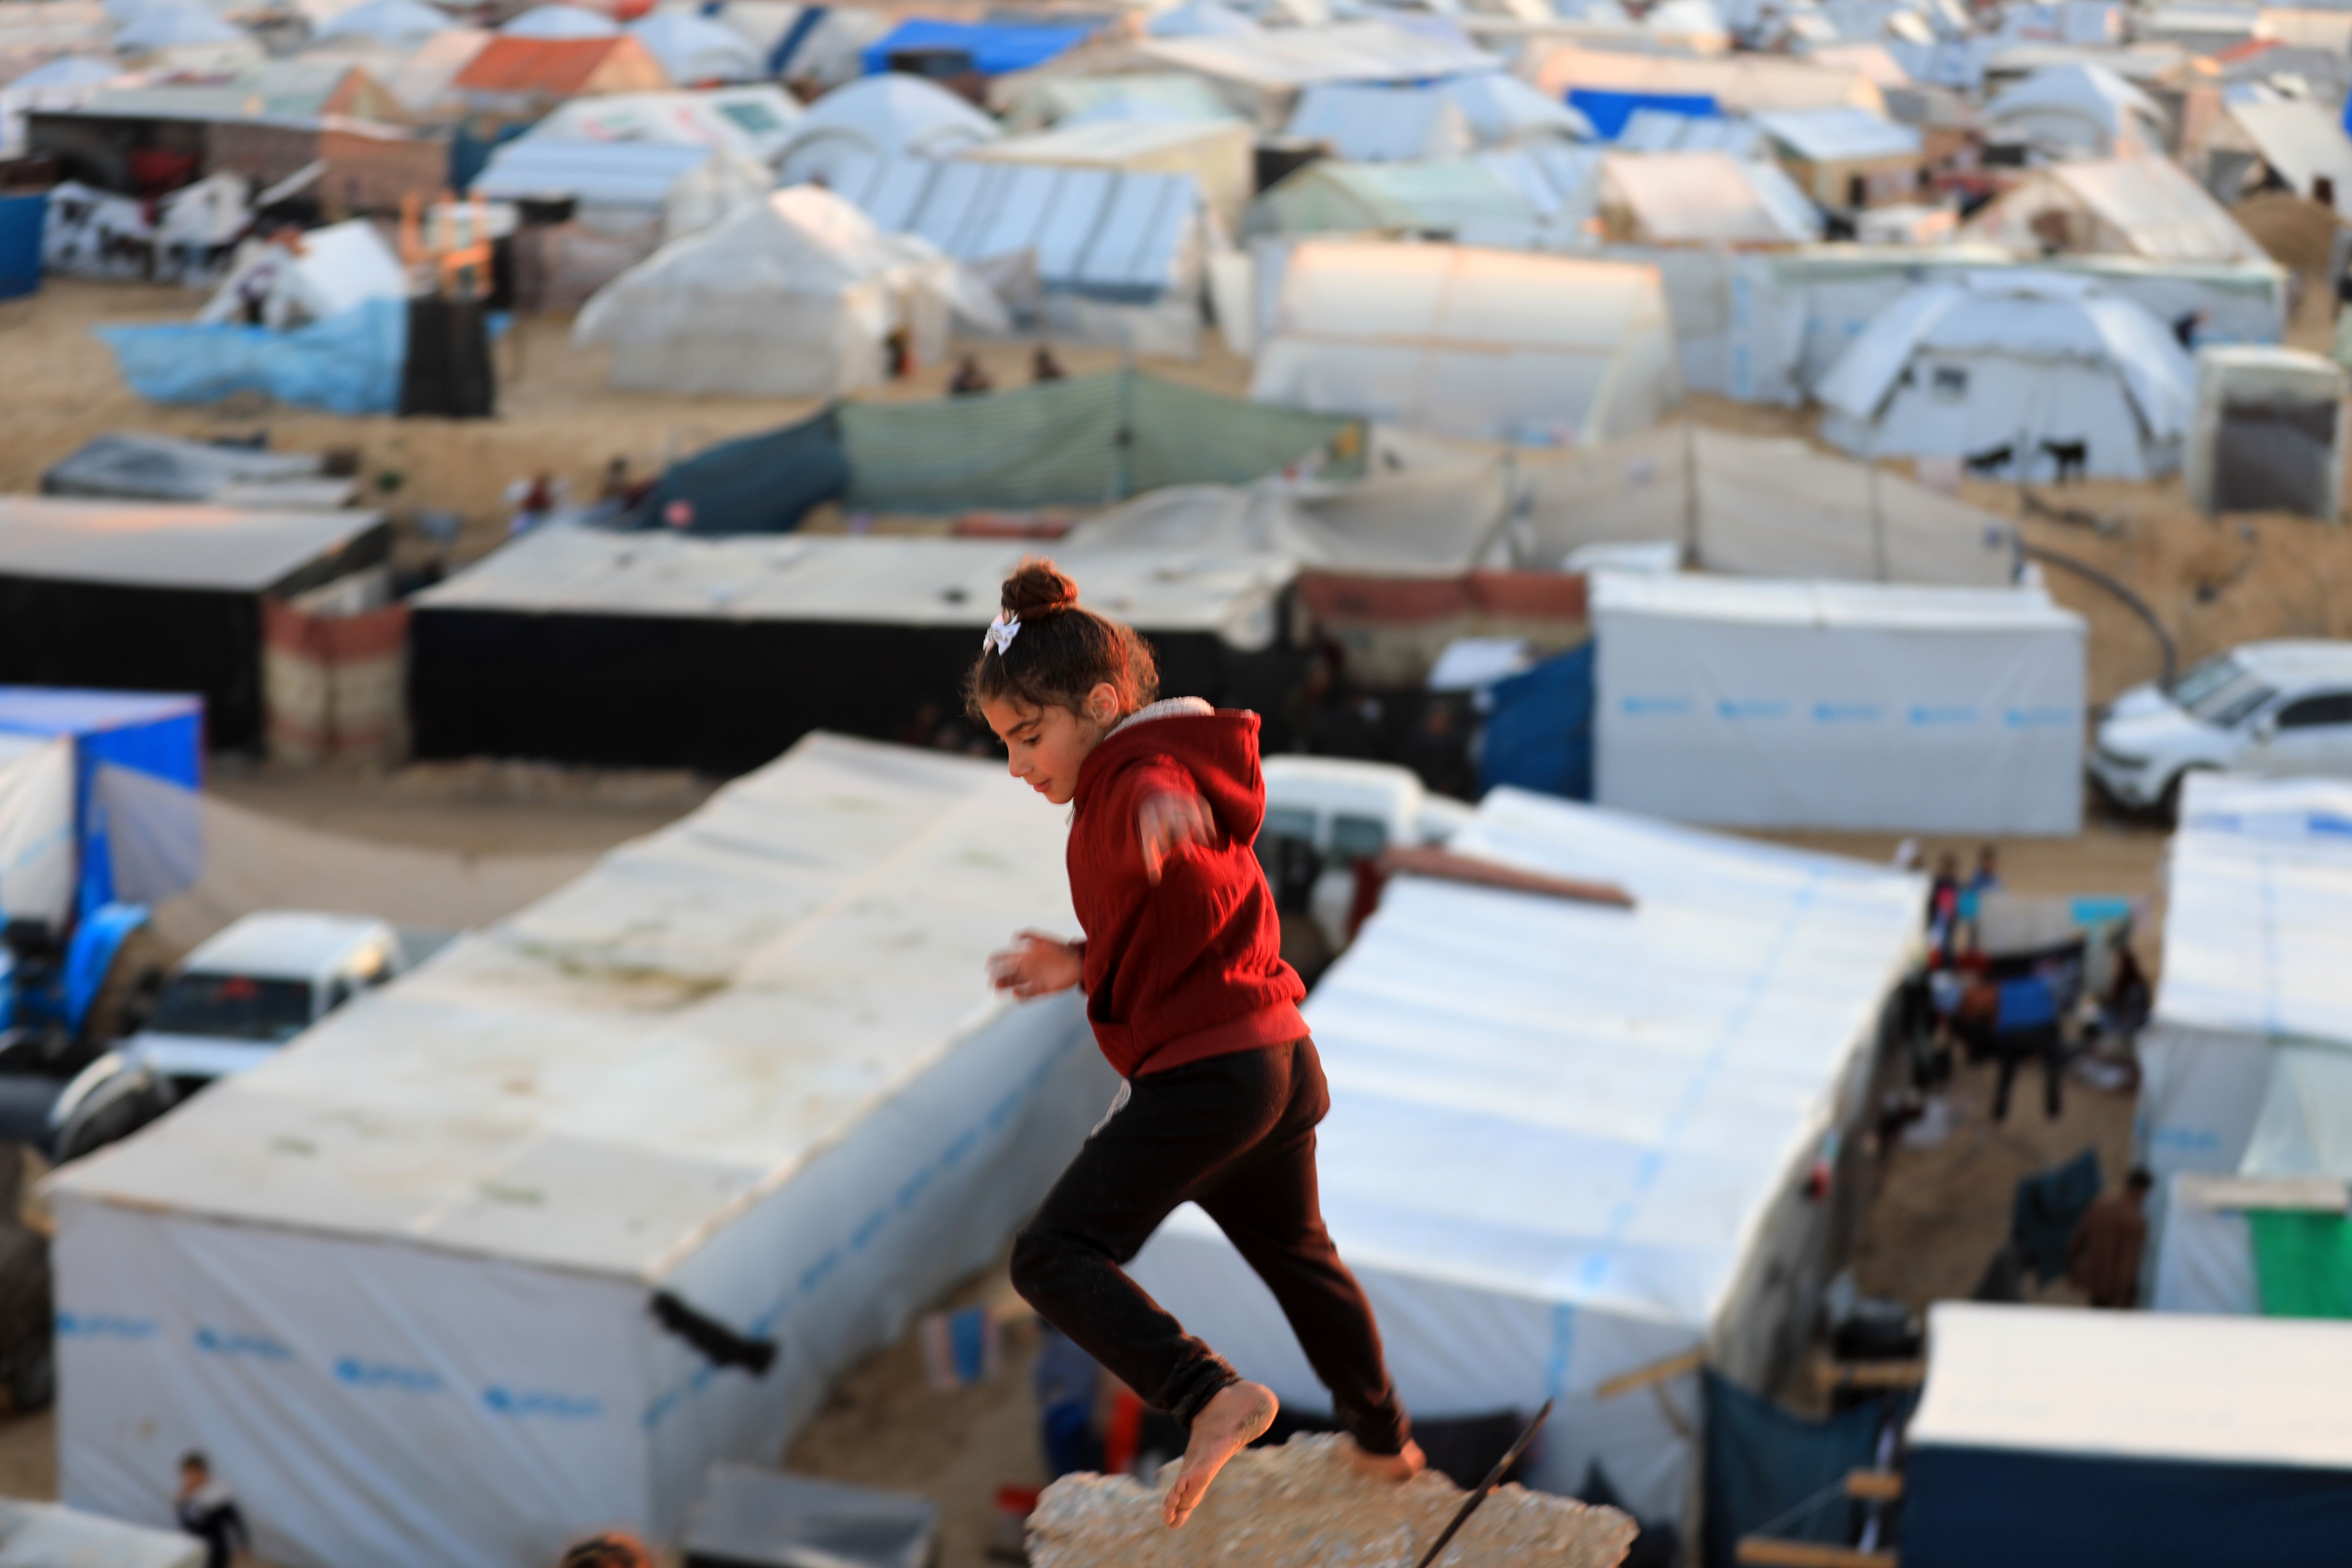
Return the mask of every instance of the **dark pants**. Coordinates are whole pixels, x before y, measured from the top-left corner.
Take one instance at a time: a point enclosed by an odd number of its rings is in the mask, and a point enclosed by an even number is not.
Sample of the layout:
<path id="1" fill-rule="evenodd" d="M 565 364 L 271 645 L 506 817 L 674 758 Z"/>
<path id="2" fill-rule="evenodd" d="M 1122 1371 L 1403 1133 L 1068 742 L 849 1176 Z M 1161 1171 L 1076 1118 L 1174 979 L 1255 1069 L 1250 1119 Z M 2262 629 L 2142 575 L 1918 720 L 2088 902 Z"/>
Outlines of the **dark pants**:
<path id="1" fill-rule="evenodd" d="M 1990 1117 L 1995 1123 L 2005 1121 L 2014 1079 L 2026 1061 L 2038 1058 L 2042 1066 L 2046 1115 L 2055 1121 L 2062 1114 L 2062 1084 L 2064 1068 L 2063 1042 L 2056 1027 L 2039 1027 L 1997 1037 L 1994 1043 L 2000 1067 Z"/>
<path id="2" fill-rule="evenodd" d="M 1312 1041 L 1232 1053 L 1131 1080 L 1129 1099 L 1089 1138 L 1014 1244 L 1011 1269 L 1017 1290 L 1046 1319 L 1145 1400 L 1188 1426 L 1213 1396 L 1239 1379 L 1234 1369 L 1121 1271 L 1166 1216 L 1182 1202 L 1198 1203 L 1268 1286 L 1333 1401 L 1338 1422 L 1370 1454 L 1400 1451 L 1409 1428 L 1385 1369 L 1377 1326 L 1362 1291 L 1338 1256 L 1318 1214 L 1314 1128 L 1328 1110 L 1328 1092 Z"/>

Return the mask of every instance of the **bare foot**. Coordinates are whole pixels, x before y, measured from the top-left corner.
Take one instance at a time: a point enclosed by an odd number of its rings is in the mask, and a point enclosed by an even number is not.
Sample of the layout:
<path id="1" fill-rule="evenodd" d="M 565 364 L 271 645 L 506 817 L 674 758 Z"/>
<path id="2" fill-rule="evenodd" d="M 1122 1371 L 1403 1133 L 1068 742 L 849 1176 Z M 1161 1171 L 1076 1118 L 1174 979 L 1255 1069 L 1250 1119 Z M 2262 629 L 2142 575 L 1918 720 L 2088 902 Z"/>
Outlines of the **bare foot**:
<path id="1" fill-rule="evenodd" d="M 1347 1443 L 1346 1452 L 1350 1463 L 1361 1473 L 1391 1485 L 1402 1485 L 1427 1468 L 1425 1457 L 1415 1442 L 1408 1438 L 1399 1454 L 1384 1456 L 1372 1454 L 1361 1448 L 1351 1436 Z"/>
<path id="2" fill-rule="evenodd" d="M 1181 1470 L 1164 1500 L 1163 1516 L 1169 1528 L 1181 1527 L 1201 1502 L 1215 1476 L 1234 1456 L 1269 1428 L 1278 1410 L 1278 1402 L 1270 1388 L 1243 1380 L 1229 1385 L 1213 1396 L 1194 1419 Z"/>

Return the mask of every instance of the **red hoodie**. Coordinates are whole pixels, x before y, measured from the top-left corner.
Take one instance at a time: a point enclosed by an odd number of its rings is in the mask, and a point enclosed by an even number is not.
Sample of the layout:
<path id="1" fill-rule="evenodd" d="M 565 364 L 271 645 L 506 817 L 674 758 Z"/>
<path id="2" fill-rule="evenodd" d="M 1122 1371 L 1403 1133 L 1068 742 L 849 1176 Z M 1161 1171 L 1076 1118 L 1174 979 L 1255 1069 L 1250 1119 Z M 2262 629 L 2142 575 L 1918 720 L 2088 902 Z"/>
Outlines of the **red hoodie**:
<path id="1" fill-rule="evenodd" d="M 1073 902 L 1084 932 L 1082 981 L 1097 1044 L 1122 1078 L 1167 1069 L 1213 1056 L 1298 1040 L 1309 1033 L 1297 1007 L 1306 987 L 1280 955 L 1280 919 L 1253 846 L 1265 814 L 1265 789 L 1259 763 L 1259 716 L 1188 700 L 1156 705 L 1115 730 L 1087 757 L 1078 774 L 1067 853 Z M 1214 845 L 1185 847 L 1165 859 L 1156 886 L 1147 877 L 1137 824 L 1140 804 L 1159 793 L 1198 795 L 1206 802 L 1221 836 Z"/>

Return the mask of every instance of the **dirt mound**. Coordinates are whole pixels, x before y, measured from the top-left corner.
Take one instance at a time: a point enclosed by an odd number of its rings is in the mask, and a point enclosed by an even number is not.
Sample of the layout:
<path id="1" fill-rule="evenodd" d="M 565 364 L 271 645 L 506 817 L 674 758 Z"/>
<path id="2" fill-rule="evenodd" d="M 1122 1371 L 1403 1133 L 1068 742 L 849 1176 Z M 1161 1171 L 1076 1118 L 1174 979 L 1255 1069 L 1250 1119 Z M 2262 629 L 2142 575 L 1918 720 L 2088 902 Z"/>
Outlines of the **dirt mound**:
<path id="1" fill-rule="evenodd" d="M 2315 202 L 2282 192 L 2263 192 L 2248 198 L 2231 209 L 2232 216 L 2275 261 L 2305 278 L 2324 278 L 2328 268 L 2338 219 L 2332 210 Z"/>

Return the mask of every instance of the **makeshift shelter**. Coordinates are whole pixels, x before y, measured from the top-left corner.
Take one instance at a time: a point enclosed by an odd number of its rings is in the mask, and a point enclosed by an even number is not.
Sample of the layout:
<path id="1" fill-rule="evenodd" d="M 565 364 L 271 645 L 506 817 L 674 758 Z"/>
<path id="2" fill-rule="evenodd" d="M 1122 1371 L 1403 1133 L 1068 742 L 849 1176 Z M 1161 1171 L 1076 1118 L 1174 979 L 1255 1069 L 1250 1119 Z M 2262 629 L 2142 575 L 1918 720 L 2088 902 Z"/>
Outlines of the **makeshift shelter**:
<path id="1" fill-rule="evenodd" d="M 1929 1309 L 1927 1382 L 1906 1436 L 1903 1560 L 1909 1568 L 1977 1568 L 1988 1563 L 2049 1568 L 2097 1559 L 2174 1568 L 2220 1562 L 2322 1562 L 2352 1527 L 2352 1447 L 2335 1393 L 2352 1373 L 2352 1324 L 2271 1321 L 1941 1302 Z"/>
<path id="2" fill-rule="evenodd" d="M 273 242 L 257 241 L 241 250 L 227 275 L 196 319 L 201 322 L 218 323 L 239 320 L 248 300 L 260 301 L 261 324 L 281 331 L 309 321 L 325 321 L 373 300 L 404 300 L 411 288 L 406 271 L 372 223 L 353 220 L 306 231 L 299 252 Z"/>
<path id="3" fill-rule="evenodd" d="M 1816 203 L 1833 209 L 1857 210 L 1906 200 L 1916 191 L 1924 152 L 1923 139 L 1916 130 L 1861 110 L 1837 109 L 1759 113 L 1755 122 L 1770 137 L 1791 176 Z"/>
<path id="4" fill-rule="evenodd" d="M 1646 268 L 1439 245 L 1402 246 L 1313 240 L 1297 247 L 1282 277 L 1279 305 L 1257 358 L 1250 395 L 1258 401 L 1393 421 L 1438 433 L 1549 445 L 1604 440 L 1652 424 L 1680 395 L 1670 329 L 1656 273 Z"/>
<path id="5" fill-rule="evenodd" d="M 763 169 L 776 158 L 803 110 L 781 88 L 764 84 L 714 90 L 595 95 L 563 104 L 530 128 L 520 140 L 578 142 L 650 142 L 717 148 Z"/>
<path id="6" fill-rule="evenodd" d="M 762 61 L 749 41 L 734 30 L 691 9 L 666 5 L 630 24 L 627 30 L 654 55 L 672 80 L 680 84 L 736 83 L 761 80 L 764 74 Z"/>
<path id="7" fill-rule="evenodd" d="M 151 691 L 194 691 L 204 697 L 208 741 L 217 749 L 257 747 L 262 726 L 262 600 L 286 598 L 381 569 L 390 557 L 390 526 L 379 513 L 356 510 L 309 511 L 0 497 L 0 682 Z"/>
<path id="8" fill-rule="evenodd" d="M 1727 118 L 1710 113 L 1682 112 L 1664 108 L 1642 107 L 1633 110 L 1611 144 L 1621 151 L 1653 153 L 1681 152 L 1721 152 L 1747 161 L 1769 156 L 1770 147 L 1762 127 L 1754 120 Z"/>
<path id="9" fill-rule="evenodd" d="M 2352 216 L 2352 141 L 2339 117 L 2318 103 L 2297 100 L 2229 103 L 2218 122 L 2201 139 L 2195 152 L 2203 157 L 2202 182 L 2219 199 L 2230 204 L 2261 188 L 2282 188 L 2332 207 L 2340 216 Z"/>
<path id="10" fill-rule="evenodd" d="M 115 34 L 111 45 L 117 55 L 161 68 L 220 69 L 223 66 L 258 64 L 263 55 L 258 42 L 198 0 L 155 0 L 142 6 Z"/>
<path id="11" fill-rule="evenodd" d="M 831 187 L 886 232 L 919 237 L 992 280 L 1008 308 L 1032 317 L 1036 328 L 1066 338 L 1114 344 L 1133 352 L 1190 357 L 1197 352 L 1202 278 L 1213 225 L 1197 180 L 1189 174 L 970 158 L 870 160 L 855 156 L 838 164 Z M 1191 155 L 1180 140 L 1171 153 L 1180 163 Z M 1110 131 L 1160 129 L 1115 126 Z"/>
<path id="12" fill-rule="evenodd" d="M 175 846 L 183 875 L 163 874 L 144 863 L 140 838 L 159 825 L 131 821 L 116 812 L 111 781 L 126 773 L 186 792 L 200 788 L 206 738 L 205 707 L 198 698 L 168 694 L 0 685 L 0 916 L 42 920 L 59 931 L 118 898 L 147 902 L 179 891 L 194 879 L 205 857 L 201 842 Z"/>
<path id="13" fill-rule="evenodd" d="M 939 54 L 969 61 L 969 69 L 983 77 L 995 77 L 1040 66 L 1083 42 L 1096 30 L 1093 23 L 986 21 L 970 22 L 910 16 L 863 49 L 863 62 L 869 76 L 891 71 L 893 56 Z"/>
<path id="14" fill-rule="evenodd" d="M 236 1489 L 257 1549 L 282 1561 L 529 1568 L 587 1531 L 619 1524 L 670 1539 L 713 1462 L 771 1459 L 851 1364 L 898 1338 L 917 1309 L 994 1255 L 1100 1114 L 1112 1089 L 1073 995 L 1026 1007 L 985 995 L 973 979 L 1006 923 L 1070 927 L 1059 818 L 992 763 L 819 736 L 554 893 L 342 1009 L 251 1074 L 220 1085 L 147 1134 L 77 1163 L 56 1183 L 60 1482 L 67 1500 L 137 1521 L 170 1519 L 173 1459 L 199 1443 Z M 332 1452 L 279 1441 L 287 1426 L 238 1418 L 257 1407 L 285 1412 L 296 1429 L 336 1433 Z M 765 1342 L 758 1371 L 717 1345 Z"/>
<path id="15" fill-rule="evenodd" d="M 449 15 L 421 0 L 362 0 L 359 3 L 337 13 L 318 26 L 313 35 L 318 39 L 370 38 L 395 45 L 417 43 L 453 26 Z"/>
<path id="16" fill-rule="evenodd" d="M 961 148 L 995 140 L 1003 133 L 994 121 L 965 100 L 923 79 L 898 73 L 865 78 L 834 89 L 810 106 L 780 156 L 780 181 L 787 185 L 820 177 L 831 184 L 849 163 L 894 158 L 945 156 Z"/>
<path id="17" fill-rule="evenodd" d="M 410 687 L 416 753 L 423 757 L 511 756 L 623 766 L 689 767 L 723 775 L 743 771 L 817 727 L 894 736 L 922 717 L 960 711 L 961 685 L 1006 575 L 1031 548 L 1014 541 L 896 536 L 702 539 L 552 527 L 533 531 L 413 600 Z M 1286 743 L 1280 714 L 1298 656 L 1277 637 L 1280 599 L 1295 567 L 1261 557 L 1170 559 L 1151 552 L 1061 551 L 1058 562 L 1153 643 L 1166 689 L 1269 714 L 1269 750 Z"/>
<path id="18" fill-rule="evenodd" d="M 1854 107 L 1883 115 L 1886 105 L 1878 86 L 1864 72 L 1784 57 L 1748 53 L 1708 58 L 1570 47 L 1543 52 L 1528 73 L 1544 95 L 1566 101 L 1587 116 L 1603 139 L 1613 139 L 1635 110 L 1650 106 L 1685 113 L 1748 115 L 1761 111 Z"/>
<path id="19" fill-rule="evenodd" d="M 1918 286 L 1880 312 L 1817 385 L 1814 395 L 1830 410 L 1820 429 L 1824 439 L 1864 457 L 1935 455 L 1967 458 L 1981 472 L 1996 474 L 2063 470 L 2142 480 L 2172 471 L 2194 406 L 2194 367 L 2167 326 L 2133 303 L 2106 294 L 2086 279 L 2020 270 L 2002 274 L 1976 273 Z"/>
<path id="20" fill-rule="evenodd" d="M 81 498 L 204 502 L 218 506 L 327 510 L 349 503 L 359 487 L 353 479 L 327 477 L 324 458 L 317 454 L 259 451 L 137 431 L 116 431 L 95 437 L 42 473 L 42 494 Z"/>
<path id="21" fill-rule="evenodd" d="M 1596 667 L 1596 801 L 1669 817 L 1745 827 L 2070 836 L 2081 828 L 2085 623 L 2036 588 L 1980 589 L 1601 573 L 1591 588 Z"/>
<path id="22" fill-rule="evenodd" d="M 1201 202 L 1216 216 L 1228 234 L 1235 231 L 1255 190 L 1253 138 L 1247 127 L 1237 121 L 1130 121 L 1086 124 L 982 143 L 961 150 L 956 156 L 973 161 L 1187 176 L 1195 183 Z"/>
<path id="23" fill-rule="evenodd" d="M 1489 794 L 1448 849 L 1528 873 L 1614 882 L 1633 896 L 1631 909 L 1401 875 L 1305 1005 L 1331 1088 L 1332 1111 L 1317 1131 L 1322 1209 L 1380 1318 L 1386 1360 L 1404 1404 L 1422 1420 L 1477 1415 L 1560 1401 L 1528 1479 L 1552 1491 L 1576 1492 L 1597 1466 L 1622 1504 L 1648 1520 L 1687 1517 L 1700 1419 L 1691 1372 L 1665 1376 L 1639 1396 L 1609 1398 L 1601 1385 L 1702 1350 L 1714 1370 L 1748 1387 L 1766 1387 L 1801 1353 L 1816 1321 L 1843 1183 L 1822 1203 L 1808 1198 L 1803 1172 L 1864 1113 L 1884 1004 L 1915 947 L 1919 879 L 1874 867 L 1733 839 L 1504 788 Z M 1157 1300 L 1294 1409 L 1327 1412 L 1329 1403 L 1272 1298 L 1219 1230 L 1189 1205 L 1170 1217 L 1131 1268 Z"/>
<path id="24" fill-rule="evenodd" d="M 1318 83 L 1303 90 L 1286 128 L 1288 137 L 1324 145 L 1333 156 L 1353 162 L 1372 163 L 1458 159 L 1471 151 L 1475 142 L 1462 110 L 1435 88 L 1395 87 L 1350 83 Z"/>
<path id="25" fill-rule="evenodd" d="M 2330 358 L 2283 348 L 2221 346 L 2201 350 L 2197 356 L 2197 405 L 2185 447 L 2184 470 L 2191 501 L 2209 513 L 2227 510 L 2286 510 L 2332 522 L 2340 517 L 2346 432 L 2346 372 Z"/>
<path id="26" fill-rule="evenodd" d="M 625 34 L 601 37 L 541 38 L 501 34 L 484 45 L 450 80 L 450 89 L 470 111 L 495 122 L 534 121 L 567 100 L 592 94 L 663 91 L 674 85 L 655 57 L 638 40 Z"/>
<path id="27" fill-rule="evenodd" d="M 503 37 L 548 40 L 577 40 L 612 37 L 624 31 L 620 24 L 609 14 L 585 6 L 550 0 L 524 8 L 499 25 L 498 30 Z"/>
<path id="28" fill-rule="evenodd" d="M 500 144 L 468 189 L 472 195 L 499 201 L 571 197 L 583 220 L 608 234 L 634 237 L 643 257 L 661 245 L 708 230 L 736 212 L 760 204 L 772 190 L 765 166 L 732 148 L 686 142 L 566 140 L 534 133 Z"/>
<path id="29" fill-rule="evenodd" d="M 614 384 L 637 390 L 776 396 L 833 396 L 884 379 L 884 342 L 893 331 L 907 330 L 918 361 L 936 360 L 945 353 L 951 310 L 1001 331 L 1006 324 L 991 294 L 922 241 L 880 233 L 849 202 L 819 187 L 799 185 L 742 205 L 707 229 L 673 243 L 601 289 L 576 319 L 574 342 L 611 346 Z"/>
<path id="30" fill-rule="evenodd" d="M 1820 238 L 1822 224 L 1811 203 L 1784 173 L 1770 163 L 1741 161 L 1718 152 L 1606 156 L 1602 162 L 1598 218 L 1604 237 L 1621 243 L 1667 245 L 1696 244 L 1738 246 L 1794 244 Z"/>
<path id="31" fill-rule="evenodd" d="M 1981 133 L 1989 147 L 2015 149 L 2014 160 L 2116 159 L 2165 154 L 2167 144 L 2165 112 L 2145 93 L 2102 65 L 2068 62 L 2035 73 L 1994 95 L 1982 110 Z"/>
<path id="32" fill-rule="evenodd" d="M 2352 1044 L 2352 784 L 2319 778 L 2254 779 L 2191 772 L 2183 784 L 2179 826 L 2166 859 L 2165 947 L 2151 1020 L 2136 1040 L 2143 1069 L 2137 1155 L 2158 1180 L 2147 1275 L 2158 1310 L 2252 1312 L 2260 1305 L 2248 1212 L 2323 1208 L 2325 1200 L 2275 1190 L 2273 1182 L 2347 1177 L 2343 1138 L 2319 1130 L 2343 1115 L 2341 1059 Z"/>
<path id="33" fill-rule="evenodd" d="M 1165 72 L 1099 77 L 1064 77 L 1048 74 L 1026 79 L 1017 92 L 1002 98 L 1003 122 L 1007 132 L 1021 133 L 1066 123 L 1118 122 L 1139 121 L 1241 121 L 1241 115 L 1200 78 L 1186 73 Z"/>
<path id="34" fill-rule="evenodd" d="M 1537 213 L 1525 196 L 1478 162 L 1370 163 L 1317 159 L 1263 193 L 1250 209 L 1246 227 L 1252 234 L 1289 235 L 1380 233 L 1451 237 L 1477 227 L 1520 229 L 1537 222 Z"/>
<path id="35" fill-rule="evenodd" d="M 1998 245 L 2013 253 L 2032 256 L 2053 252 L 2126 254 L 2158 259 L 2211 262 L 2258 262 L 2269 259 L 2263 248 L 2211 195 L 2175 163 L 2161 153 L 2105 161 L 2069 161 L 2033 171 L 1976 215 L 1963 228 L 1963 237 Z"/>
<path id="36" fill-rule="evenodd" d="M 41 284 L 44 232 L 48 203 L 46 193 L 0 195 L 0 299 L 16 298 L 37 291 Z"/>

